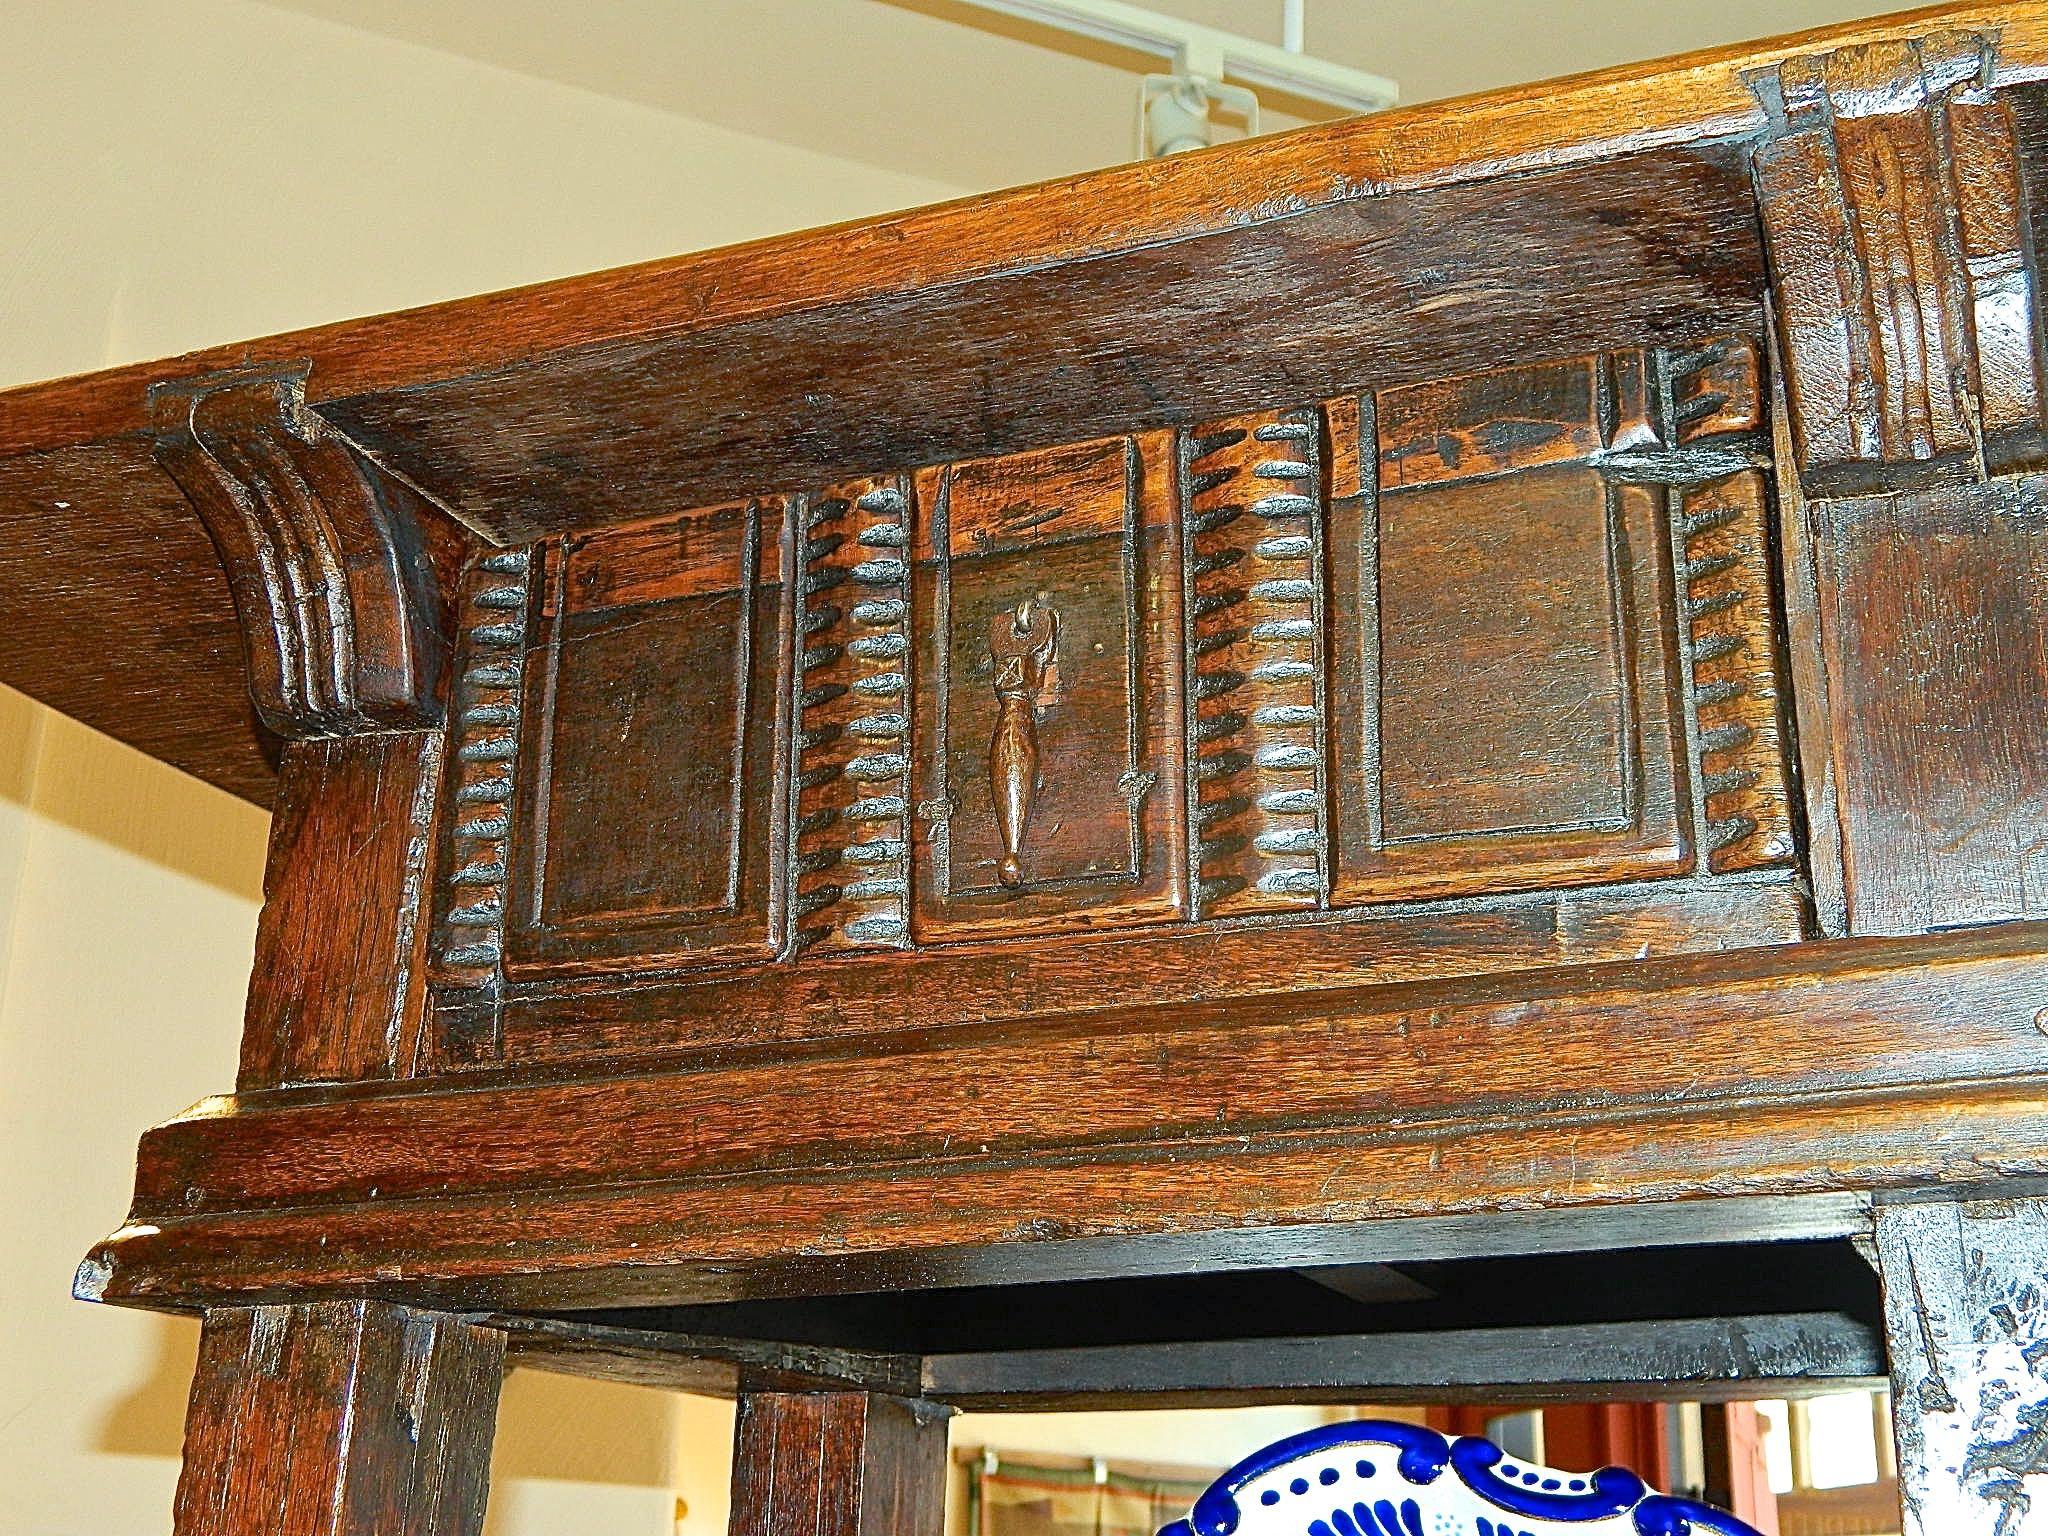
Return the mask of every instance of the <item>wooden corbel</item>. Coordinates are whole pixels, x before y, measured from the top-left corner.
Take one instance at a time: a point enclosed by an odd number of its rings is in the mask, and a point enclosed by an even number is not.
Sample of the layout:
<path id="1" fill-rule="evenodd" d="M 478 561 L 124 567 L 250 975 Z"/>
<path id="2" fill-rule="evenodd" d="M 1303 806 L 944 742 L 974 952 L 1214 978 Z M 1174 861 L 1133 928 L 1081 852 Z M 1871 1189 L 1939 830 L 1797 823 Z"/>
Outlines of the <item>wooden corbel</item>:
<path id="1" fill-rule="evenodd" d="M 1753 156 L 1799 473 L 1809 500 L 1977 481 L 2047 463 L 2039 292 L 2010 103 L 1994 89 L 1996 37 L 1951 31 L 1912 41 L 1890 40 L 1789 59 L 1747 77 L 1772 126 Z"/>
<path id="2" fill-rule="evenodd" d="M 194 507 L 224 562 L 244 637 L 251 694 L 263 724 L 287 739 L 331 737 L 433 724 L 440 716 L 440 681 L 445 651 L 438 584 L 423 539 L 421 497 L 368 462 L 305 405 L 303 369 L 234 371 L 156 385 L 150 393 L 155 457 Z"/>

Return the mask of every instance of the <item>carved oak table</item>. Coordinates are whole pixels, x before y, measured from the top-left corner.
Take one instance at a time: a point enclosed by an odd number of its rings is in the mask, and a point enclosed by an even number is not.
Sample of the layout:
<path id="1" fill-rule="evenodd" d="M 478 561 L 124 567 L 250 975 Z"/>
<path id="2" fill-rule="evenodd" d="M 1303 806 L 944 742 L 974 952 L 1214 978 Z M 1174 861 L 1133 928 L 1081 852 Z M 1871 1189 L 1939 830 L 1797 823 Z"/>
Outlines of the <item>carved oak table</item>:
<path id="1" fill-rule="evenodd" d="M 504 1358 L 739 1393 L 738 1529 L 932 1530 L 947 1405 L 1792 1393 L 1891 1373 L 1912 1532 L 2048 1530 L 2048 1206 L 2048 479 L 2038 247 L 2048 207 L 2048 7 L 1967 6 L 1343 124 L 873 222 L 292 335 L 0 395 L 0 677 L 276 812 L 238 1082 L 143 1139 L 133 1211 L 78 1272 L 83 1297 L 204 1313 L 179 1531 L 474 1531 Z"/>

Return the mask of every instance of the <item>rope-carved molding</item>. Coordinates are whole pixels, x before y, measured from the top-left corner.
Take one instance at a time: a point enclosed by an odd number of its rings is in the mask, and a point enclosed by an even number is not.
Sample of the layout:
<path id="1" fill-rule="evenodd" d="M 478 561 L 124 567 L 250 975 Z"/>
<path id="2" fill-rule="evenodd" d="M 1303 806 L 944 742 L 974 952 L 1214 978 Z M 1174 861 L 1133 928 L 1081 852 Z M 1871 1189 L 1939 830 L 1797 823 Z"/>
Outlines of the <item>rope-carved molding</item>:
<path id="1" fill-rule="evenodd" d="M 1632 1471 L 1612 1467 L 1588 1474 L 1572 1474 L 1521 1464 L 1481 1437 L 1448 1438 L 1434 1431 L 1398 1422 L 1362 1420 L 1317 1428 L 1279 1441 L 1229 1469 L 1197 1499 L 1189 1519 L 1166 1526 L 1159 1536 L 1548 1536 L 1569 1531 L 1585 1536 L 1759 1536 L 1753 1526 L 1705 1504 L 1654 1492 Z"/>
<path id="2" fill-rule="evenodd" d="M 438 716 L 436 686 L 443 653 L 436 584 L 419 535 L 420 498 L 375 469 L 306 407 L 303 371 L 239 370 L 158 385 L 151 392 L 155 458 L 181 489 L 207 529 L 225 567 L 244 638 L 252 698 L 262 723 L 286 738 L 328 737 L 432 723 Z"/>

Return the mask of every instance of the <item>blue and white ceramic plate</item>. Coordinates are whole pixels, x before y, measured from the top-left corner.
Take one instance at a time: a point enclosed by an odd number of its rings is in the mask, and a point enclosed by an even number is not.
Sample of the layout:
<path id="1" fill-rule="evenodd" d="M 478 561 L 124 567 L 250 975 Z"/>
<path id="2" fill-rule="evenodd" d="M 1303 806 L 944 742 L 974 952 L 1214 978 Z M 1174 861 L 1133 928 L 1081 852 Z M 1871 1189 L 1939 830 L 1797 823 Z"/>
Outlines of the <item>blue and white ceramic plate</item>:
<path id="1" fill-rule="evenodd" d="M 1198 1498 L 1188 1519 L 1166 1526 L 1159 1536 L 1555 1536 L 1759 1536 L 1752 1526 L 1706 1505 L 1653 1492 L 1636 1474 L 1616 1467 L 1581 1476 L 1523 1465 L 1481 1437 L 1448 1438 L 1434 1431 L 1396 1422 L 1361 1420 L 1311 1430 L 1280 1441 L 1231 1468 Z"/>

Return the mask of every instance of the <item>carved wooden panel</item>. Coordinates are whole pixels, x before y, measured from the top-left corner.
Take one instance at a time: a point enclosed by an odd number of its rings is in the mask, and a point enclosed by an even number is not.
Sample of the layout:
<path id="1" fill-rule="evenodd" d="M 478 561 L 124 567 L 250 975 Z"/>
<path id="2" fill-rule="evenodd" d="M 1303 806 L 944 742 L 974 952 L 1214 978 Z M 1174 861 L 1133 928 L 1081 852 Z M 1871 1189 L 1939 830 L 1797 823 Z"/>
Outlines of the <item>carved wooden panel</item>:
<path id="1" fill-rule="evenodd" d="M 783 939 L 787 695 L 788 549 L 782 501 L 762 500 L 701 510 L 543 545 L 534 601 L 536 632 L 522 682 L 515 825 L 505 943 L 508 971 L 538 973 L 611 964 L 679 965 L 773 955 Z"/>
<path id="2" fill-rule="evenodd" d="M 798 948 L 902 947 L 908 938 L 908 584 L 909 486 L 907 477 L 882 477 L 844 484 L 798 502 L 803 531 L 801 631 L 798 654 L 795 927 Z"/>
<path id="3" fill-rule="evenodd" d="M 1672 644 L 1674 599 L 1656 489 L 1614 482 L 1592 462 L 1595 454 L 1642 440 L 1648 404 L 1639 360 L 1622 367 L 1591 359 L 1384 392 L 1376 399 L 1379 487 L 1333 505 L 1331 532 L 1336 687 L 1333 772 L 1339 829 L 1334 898 L 1344 904 L 1521 884 L 1597 880 L 1670 870 L 1686 861 Z"/>
<path id="4" fill-rule="evenodd" d="M 1322 430 L 1320 414 L 1312 409 L 1268 412 L 1203 424 L 1184 439 L 1189 637 L 1193 697 L 1193 800 L 1200 908 L 1204 915 L 1318 907 L 1327 900 L 1324 692 L 1327 674 L 1324 641 Z"/>
<path id="5" fill-rule="evenodd" d="M 935 945 L 1640 881 L 1690 873 L 1706 878 L 1793 862 L 1759 347 L 1751 338 L 1690 348 L 1584 357 L 1213 419 L 1182 429 L 868 476 L 776 500 L 712 508 L 484 557 L 467 588 L 436 960 L 443 1060 L 497 1060 L 507 1007 L 532 1028 L 612 1039 L 642 1004 L 697 1039 L 726 1004 L 754 1010 L 740 1033 L 785 1036 L 816 1028 L 805 982 L 741 973 Z M 836 1021 L 895 1014 L 907 970 L 841 982 Z M 1696 893 L 1699 926 L 1787 934 L 1778 896 L 1736 920 L 1728 899 Z M 606 973 L 644 975 L 641 1003 L 603 1003 Z M 1339 943 L 1354 968 L 1376 943 L 1363 929 Z M 1055 988 L 1054 956 L 1033 953 L 1029 974 Z M 1162 987 L 1196 961 L 1160 954 Z"/>
<path id="6" fill-rule="evenodd" d="M 1759 346 L 1745 337 L 1659 358 L 1654 367 L 1672 451 L 1665 494 L 1678 537 L 1685 663 L 1689 667 L 1701 846 L 1710 872 L 1721 873 L 1790 862 L 1796 851 L 1784 718 L 1788 700 L 1779 640 L 1782 624 L 1773 586 L 1769 476 L 1761 467 L 1718 472 L 1748 444 L 1760 450 L 1766 428 Z M 1704 479 L 1692 473 L 1686 455 L 1706 455 Z"/>
<path id="7" fill-rule="evenodd" d="M 915 931 L 924 938 L 1030 932 L 1168 919 L 1186 911 L 1179 555 L 1171 436 L 1154 433 L 948 466 L 917 475 L 913 566 Z"/>
<path id="8" fill-rule="evenodd" d="M 2010 104 L 1987 89 L 1996 40 L 1979 34 L 1943 33 L 1918 41 L 1887 41 L 1792 59 L 1751 79 L 1777 130 L 1754 159 L 1773 273 L 1799 468 L 1808 496 L 1840 496 L 1919 483 L 1962 481 L 2041 462 L 2044 452 L 2039 314 Z"/>

